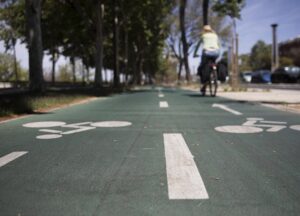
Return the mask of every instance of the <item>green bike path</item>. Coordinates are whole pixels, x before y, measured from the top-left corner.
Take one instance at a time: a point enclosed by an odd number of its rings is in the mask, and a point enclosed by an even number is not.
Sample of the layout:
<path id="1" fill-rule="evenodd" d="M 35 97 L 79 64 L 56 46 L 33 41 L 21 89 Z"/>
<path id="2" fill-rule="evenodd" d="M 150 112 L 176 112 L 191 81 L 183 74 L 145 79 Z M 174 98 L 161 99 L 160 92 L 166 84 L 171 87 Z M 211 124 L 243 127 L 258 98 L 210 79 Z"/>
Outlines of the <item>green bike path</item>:
<path id="1" fill-rule="evenodd" d="M 118 215 L 158 215 L 167 216 L 198 215 L 299 215 L 300 209 L 300 133 L 299 129 L 300 121 L 299 115 L 279 111 L 253 104 L 236 102 L 220 98 L 200 97 L 199 93 L 168 88 L 150 88 L 131 92 L 43 114 L 36 115 L 0 124 L 0 215 Z M 181 134 L 193 158 L 208 195 L 208 199 L 170 199 L 169 194 L 170 180 L 167 175 L 166 153 L 164 134 Z M 268 126 L 257 126 L 262 131 L 255 133 L 234 133 L 216 131 L 216 127 L 237 125 L 241 126 L 250 118 L 260 119 L 255 124 Z M 99 127 L 105 121 L 131 122 L 131 125 L 120 127 Z M 6 160 L 6 156 L 15 152 L 25 153 L 1 166 L 1 160 Z M 237 115 L 217 107 L 212 107 L 215 103 L 242 113 Z M 164 108 L 159 107 L 161 101 L 167 102 L 168 107 Z M 60 122 L 54 127 L 48 127 L 46 123 Z M 48 139 L 38 139 L 39 136 L 49 134 Z M 34 127 L 23 127 L 27 124 Z M 183 155 L 175 155 L 173 159 Z"/>

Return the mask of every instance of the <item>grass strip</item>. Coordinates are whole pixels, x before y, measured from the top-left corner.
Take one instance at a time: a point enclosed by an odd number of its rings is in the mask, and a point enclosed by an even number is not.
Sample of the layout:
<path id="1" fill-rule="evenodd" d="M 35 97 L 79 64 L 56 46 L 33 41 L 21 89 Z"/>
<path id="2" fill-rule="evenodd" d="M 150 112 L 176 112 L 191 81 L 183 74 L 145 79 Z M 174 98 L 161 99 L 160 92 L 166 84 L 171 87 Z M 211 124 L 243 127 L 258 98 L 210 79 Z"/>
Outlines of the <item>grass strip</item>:
<path id="1" fill-rule="evenodd" d="M 93 97 L 88 95 L 74 94 L 59 94 L 49 94 L 41 96 L 24 95 L 20 95 L 1 98 L 0 103 L 0 117 L 6 117 L 24 114 L 31 114 L 37 112 L 46 111 L 47 109 L 51 109 L 59 107 L 78 102 L 82 100 L 88 99 Z"/>

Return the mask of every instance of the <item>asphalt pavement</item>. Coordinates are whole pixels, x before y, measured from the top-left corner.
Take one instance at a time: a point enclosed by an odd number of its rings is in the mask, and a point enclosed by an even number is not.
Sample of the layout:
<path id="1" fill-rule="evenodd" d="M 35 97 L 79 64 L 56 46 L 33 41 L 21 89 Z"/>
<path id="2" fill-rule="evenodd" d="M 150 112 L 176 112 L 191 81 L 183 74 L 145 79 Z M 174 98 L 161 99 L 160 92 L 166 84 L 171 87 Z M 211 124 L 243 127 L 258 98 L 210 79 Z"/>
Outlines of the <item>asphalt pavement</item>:
<path id="1" fill-rule="evenodd" d="M 98 215 L 104 216 L 125 215 L 135 216 L 148 215 L 174 216 L 191 215 L 220 215 L 224 216 L 257 215 L 288 216 L 299 215 L 300 209 L 300 118 L 299 114 L 281 111 L 242 100 L 235 100 L 222 97 L 201 97 L 200 93 L 176 88 L 148 87 L 123 94 L 37 115 L 33 115 L 0 124 L 0 215 L 47 215 L 51 216 Z"/>

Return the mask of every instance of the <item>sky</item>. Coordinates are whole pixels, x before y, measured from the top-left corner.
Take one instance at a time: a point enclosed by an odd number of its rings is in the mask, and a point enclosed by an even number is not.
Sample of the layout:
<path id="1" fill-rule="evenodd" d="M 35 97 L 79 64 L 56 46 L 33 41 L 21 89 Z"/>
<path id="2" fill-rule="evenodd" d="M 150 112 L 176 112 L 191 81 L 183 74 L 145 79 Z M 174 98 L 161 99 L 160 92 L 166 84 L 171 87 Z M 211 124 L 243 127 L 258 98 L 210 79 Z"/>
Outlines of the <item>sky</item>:
<path id="1" fill-rule="evenodd" d="M 237 31 L 239 35 L 239 54 L 250 53 L 252 47 L 258 40 L 262 40 L 268 44 L 271 44 L 272 40 L 272 30 L 270 25 L 274 23 L 278 23 L 277 34 L 278 42 L 280 42 L 295 38 L 300 35 L 300 0 L 246 0 L 246 4 L 241 13 L 241 19 L 237 23 Z M 25 46 L 19 44 L 17 47 L 17 57 L 23 67 L 28 68 L 28 55 Z M 191 58 L 190 61 L 191 70 L 195 73 L 196 68 L 199 63 L 199 59 L 195 59 Z M 50 72 L 51 64 L 48 56 L 44 56 L 44 68 Z M 64 64 L 66 60 L 62 57 L 60 57 L 58 64 Z M 4 51 L 2 43 L 0 43 L 0 52 Z"/>
<path id="2" fill-rule="evenodd" d="M 278 24 L 277 30 L 277 34 L 278 42 L 285 41 L 300 36 L 300 0 L 246 0 L 246 5 L 241 14 L 241 20 L 237 22 L 237 30 L 239 35 L 240 45 L 239 53 L 249 53 L 252 47 L 258 40 L 262 40 L 268 44 L 272 44 L 272 29 L 270 25 L 274 23 Z"/>

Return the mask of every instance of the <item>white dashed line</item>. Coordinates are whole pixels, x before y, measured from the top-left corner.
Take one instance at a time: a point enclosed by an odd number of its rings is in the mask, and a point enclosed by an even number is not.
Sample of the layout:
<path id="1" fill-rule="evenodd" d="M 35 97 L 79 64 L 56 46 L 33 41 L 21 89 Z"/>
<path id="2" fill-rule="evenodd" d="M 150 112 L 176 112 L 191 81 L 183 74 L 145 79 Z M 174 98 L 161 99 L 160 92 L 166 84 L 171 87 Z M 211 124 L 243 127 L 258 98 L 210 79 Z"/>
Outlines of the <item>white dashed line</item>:
<path id="1" fill-rule="evenodd" d="M 29 152 L 23 151 L 19 151 L 21 152 L 13 152 L 4 156 L 0 158 L 0 167 L 1 167 L 18 158 L 28 153 Z"/>
<path id="2" fill-rule="evenodd" d="M 209 197 L 202 179 L 200 174 L 198 170 L 192 155 L 181 133 L 165 133 L 164 136 L 164 141 L 166 164 L 168 187 L 168 191 L 169 199 L 208 199 Z"/>
<path id="3" fill-rule="evenodd" d="M 159 98 L 163 98 L 164 96 L 164 94 L 159 94 L 158 96 Z"/>
<path id="4" fill-rule="evenodd" d="M 161 108 L 168 108 L 169 107 L 168 102 L 164 101 L 160 101 L 159 106 Z"/>

